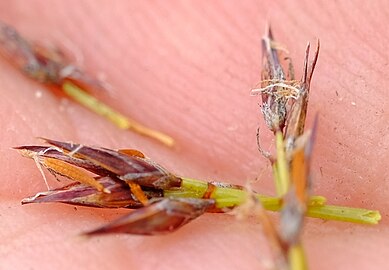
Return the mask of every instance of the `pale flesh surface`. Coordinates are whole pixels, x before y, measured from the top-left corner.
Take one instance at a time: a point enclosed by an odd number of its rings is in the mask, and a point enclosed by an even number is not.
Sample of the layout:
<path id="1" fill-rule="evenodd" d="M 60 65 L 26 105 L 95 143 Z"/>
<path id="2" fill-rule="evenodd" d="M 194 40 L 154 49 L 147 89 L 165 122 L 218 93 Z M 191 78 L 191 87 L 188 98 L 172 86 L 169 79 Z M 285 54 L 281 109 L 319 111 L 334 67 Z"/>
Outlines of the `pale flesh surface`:
<path id="1" fill-rule="evenodd" d="M 269 163 L 257 152 L 255 134 L 259 125 L 265 149 L 274 147 L 259 110 L 257 97 L 249 97 L 250 89 L 258 83 L 260 76 L 261 55 L 260 40 L 267 22 L 271 23 L 275 38 L 287 47 L 294 61 L 298 79 L 301 73 L 306 42 L 321 39 L 321 52 L 312 82 L 307 127 L 311 126 L 315 114 L 319 112 L 319 125 L 313 164 L 315 194 L 325 195 L 330 203 L 381 210 L 383 218 L 380 225 L 374 227 L 307 219 L 303 237 L 310 267 L 314 269 L 383 269 L 389 252 L 388 203 L 389 90 L 387 46 L 389 31 L 386 25 L 389 5 L 382 0 L 380 5 L 364 1 L 343 2 L 313 1 L 231 1 L 193 2 L 165 1 L 34 1 L 0 1 L 0 19 L 16 27 L 26 37 L 50 45 L 60 46 L 87 72 L 106 79 L 112 88 L 99 92 L 109 103 L 142 123 L 170 134 L 178 142 L 173 150 L 127 131 L 121 131 L 101 118 L 74 104 L 57 98 L 40 85 L 27 79 L 4 61 L 0 59 L 0 122 L 1 128 L 0 151 L 0 257 L 0 269 L 266 269 L 271 262 L 267 245 L 258 220 L 253 217 L 239 222 L 232 215 L 208 214 L 170 235 L 151 237 L 116 235 L 85 239 L 77 236 L 125 214 L 127 210 L 95 209 L 54 204 L 20 206 L 20 200 L 47 188 L 33 161 L 23 158 L 10 148 L 14 146 L 39 143 L 37 136 L 112 148 L 133 148 L 138 149 L 177 174 L 208 180 L 220 180 L 243 185 L 256 179 L 251 185 L 255 190 L 267 194 L 273 194 Z M 48 177 L 52 187 L 66 184 Z"/>

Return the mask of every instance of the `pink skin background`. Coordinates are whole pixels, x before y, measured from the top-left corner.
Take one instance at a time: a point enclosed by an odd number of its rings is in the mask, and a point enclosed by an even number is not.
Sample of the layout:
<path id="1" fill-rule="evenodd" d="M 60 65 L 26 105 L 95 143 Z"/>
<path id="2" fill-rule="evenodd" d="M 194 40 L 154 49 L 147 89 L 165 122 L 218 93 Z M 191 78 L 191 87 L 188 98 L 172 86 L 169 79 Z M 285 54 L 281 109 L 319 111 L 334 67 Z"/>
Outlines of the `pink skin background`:
<path id="1" fill-rule="evenodd" d="M 177 140 L 176 148 L 170 149 L 128 131 L 120 131 L 103 119 L 73 103 L 60 100 L 41 86 L 27 79 L 5 61 L 0 60 L 0 123 L 2 132 L 0 146 L 0 269 L 266 269 L 270 262 L 269 251 L 258 220 L 253 217 L 238 222 L 232 215 L 207 214 L 173 234 L 153 237 L 115 235 L 86 239 L 79 237 L 80 233 L 97 227 L 125 214 L 128 210 L 95 209 L 57 204 L 20 206 L 20 199 L 46 189 L 41 176 L 31 160 L 23 158 L 10 148 L 19 145 L 41 143 L 35 137 L 40 136 L 114 148 L 136 148 L 179 175 L 244 184 L 251 181 L 254 189 L 265 194 L 273 194 L 269 164 L 256 150 L 255 130 L 260 125 L 263 144 L 268 150 L 274 145 L 259 113 L 259 97 L 250 97 L 249 90 L 260 81 L 261 57 L 260 40 L 267 22 L 271 23 L 276 39 L 286 45 L 295 64 L 296 72 L 300 78 L 306 42 L 320 38 L 322 46 L 311 89 L 307 126 L 311 127 L 314 114 L 319 113 L 319 126 L 313 165 L 315 194 L 325 195 L 330 203 L 381 210 L 382 222 L 377 227 L 307 219 L 303 239 L 311 269 L 384 269 L 389 252 L 388 203 L 389 91 L 387 44 L 389 33 L 387 26 L 389 5 L 386 1 L 277 1 L 204 1 L 53 1 L 0 1 L 0 19 L 14 26 L 29 39 L 64 47 L 87 73 L 106 78 L 113 90 L 101 93 L 110 104 L 141 122 L 170 134 Z M 50 178 L 52 187 L 65 184 Z"/>

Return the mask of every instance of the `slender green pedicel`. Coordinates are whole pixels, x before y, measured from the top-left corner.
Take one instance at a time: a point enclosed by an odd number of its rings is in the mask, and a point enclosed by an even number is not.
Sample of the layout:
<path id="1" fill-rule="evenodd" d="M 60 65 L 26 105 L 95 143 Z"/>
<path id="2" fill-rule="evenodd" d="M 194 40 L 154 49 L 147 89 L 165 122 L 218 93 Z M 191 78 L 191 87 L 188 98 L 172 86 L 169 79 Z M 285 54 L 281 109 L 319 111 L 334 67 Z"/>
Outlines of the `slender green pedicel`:
<path id="1" fill-rule="evenodd" d="M 369 224 L 373 225 L 378 223 L 381 218 L 380 211 L 332 205 L 327 205 L 325 197 L 319 196 L 311 196 L 309 201 L 306 215 L 309 217 L 318 218 L 326 220 L 333 220 L 363 224 Z M 215 189 L 210 197 L 216 201 L 216 206 L 221 209 L 231 208 L 243 204 L 251 193 L 247 191 L 228 187 L 215 187 Z M 167 190 L 164 190 L 164 197 L 171 198 L 202 198 L 208 187 L 208 183 L 204 181 L 201 181 L 189 178 L 182 178 L 183 181 L 181 187 Z M 265 209 L 271 211 L 280 211 L 282 204 L 282 198 L 256 194 L 255 195 L 262 204 Z"/>

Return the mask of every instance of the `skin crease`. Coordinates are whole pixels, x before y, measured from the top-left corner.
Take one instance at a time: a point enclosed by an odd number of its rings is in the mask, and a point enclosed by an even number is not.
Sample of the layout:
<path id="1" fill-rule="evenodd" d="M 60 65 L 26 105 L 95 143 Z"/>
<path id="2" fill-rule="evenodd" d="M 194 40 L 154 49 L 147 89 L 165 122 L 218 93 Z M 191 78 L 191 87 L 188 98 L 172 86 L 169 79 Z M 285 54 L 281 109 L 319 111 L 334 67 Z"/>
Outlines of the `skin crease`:
<path id="1" fill-rule="evenodd" d="M 292 1 L 242 1 L 237 5 L 231 1 L 194 2 L 97 1 L 42 1 L 0 1 L 0 19 L 14 26 L 27 38 L 62 47 L 89 73 L 104 76 L 113 87 L 110 91 L 100 93 L 110 104 L 141 122 L 171 135 L 178 141 L 175 149 L 168 149 L 150 140 L 126 131 L 122 131 L 77 105 L 59 99 L 37 84 L 27 79 L 4 61 L 0 60 L 0 121 L 2 133 L 0 147 L 1 176 L 0 233 L 0 269 L 188 269 L 268 269 L 271 258 L 258 221 L 253 216 L 242 222 L 229 215 L 207 214 L 171 235 L 152 237 L 116 235 L 86 239 L 79 237 L 79 233 L 92 229 L 128 212 L 124 210 L 93 209 L 56 204 L 20 206 L 20 199 L 46 189 L 41 176 L 31 160 L 24 159 L 9 147 L 40 142 L 35 137 L 39 136 L 113 148 L 136 148 L 179 175 L 242 184 L 257 178 L 251 185 L 256 190 L 266 194 L 273 193 L 268 163 L 257 153 L 255 137 L 257 125 L 261 127 L 261 137 L 266 149 L 274 146 L 258 109 L 259 98 L 249 96 L 249 91 L 260 79 L 261 57 L 260 39 L 267 21 L 271 22 L 276 40 L 287 46 L 299 77 L 301 73 L 306 42 L 320 38 L 321 50 L 312 83 L 307 126 L 310 127 L 315 113 L 319 112 L 319 126 L 313 163 L 314 193 L 326 196 L 330 203 L 381 210 L 382 220 L 379 226 L 366 226 L 307 219 L 303 239 L 311 269 L 382 269 L 389 251 L 388 202 L 389 175 L 387 170 L 389 137 L 388 93 L 388 58 L 386 54 L 389 32 L 386 27 L 388 4 L 383 0 L 380 5 L 364 1 Z M 64 185 L 50 179 L 50 186 Z"/>

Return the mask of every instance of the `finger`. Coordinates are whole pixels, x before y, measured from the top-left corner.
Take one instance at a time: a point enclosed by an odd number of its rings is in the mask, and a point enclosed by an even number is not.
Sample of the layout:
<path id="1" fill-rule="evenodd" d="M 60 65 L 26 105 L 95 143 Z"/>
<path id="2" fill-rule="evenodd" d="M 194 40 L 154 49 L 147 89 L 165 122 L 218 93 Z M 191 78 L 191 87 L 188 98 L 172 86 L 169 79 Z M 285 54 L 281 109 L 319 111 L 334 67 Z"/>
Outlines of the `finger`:
<path id="1" fill-rule="evenodd" d="M 68 9 L 59 2 L 51 7 L 61 12 L 55 14 L 41 8 L 39 0 L 34 7 L 42 12 L 39 17 L 40 24 L 31 24 L 37 21 L 37 16 L 13 22 L 18 26 L 32 25 L 24 28 L 35 37 L 46 38 L 53 28 L 64 36 L 56 41 L 62 42 L 65 35 L 83 52 L 86 70 L 97 73 L 102 70 L 114 85 L 119 99 L 106 98 L 124 112 L 156 128 L 167 131 L 179 141 L 175 152 L 170 152 L 138 136 L 108 127 L 105 121 L 74 105 L 66 105 L 65 116 L 59 112 L 61 103 L 46 93 L 37 103 L 34 98 L 37 85 L 23 79 L 4 65 L 7 96 L 2 115 L 8 115 L 11 110 L 34 112 L 17 114 L 14 119 L 1 119 L 7 132 L 3 139 L 6 147 L 26 143 L 26 138 L 41 136 L 63 140 L 75 140 L 85 143 L 117 148 L 138 148 L 161 163 L 181 174 L 211 179 L 217 178 L 240 184 L 259 175 L 260 168 L 267 165 L 256 151 L 255 132 L 259 119 L 256 101 L 248 97 L 249 89 L 259 80 L 260 52 L 260 38 L 265 15 L 271 13 L 277 39 L 286 43 L 296 62 L 303 57 L 305 41 L 319 35 L 323 48 L 313 80 L 309 112 L 320 110 L 321 115 L 314 167 L 322 167 L 323 175 L 317 172 L 315 193 L 324 195 L 338 203 L 385 209 L 384 194 L 377 194 L 376 189 L 385 184 L 385 141 L 383 135 L 386 118 L 382 110 L 387 107 L 386 93 L 381 86 L 386 80 L 376 71 L 384 66 L 384 58 L 378 57 L 382 44 L 377 42 L 372 45 L 375 49 L 364 55 L 362 35 L 372 26 L 379 30 L 379 25 L 352 21 L 354 16 L 338 22 L 338 31 L 329 31 L 327 26 L 337 22 L 323 11 L 344 13 L 345 8 L 311 6 L 321 12 L 316 16 L 309 14 L 298 4 L 284 8 L 278 4 L 262 5 L 257 15 L 251 5 L 235 8 L 226 4 L 189 7 L 179 5 L 170 10 L 162 3 L 152 7 L 142 3 L 135 7 L 118 7 L 113 20 L 110 7 L 82 3 L 79 9 Z M 147 239 L 127 237 L 101 239 L 107 255 L 100 255 L 93 242 L 85 242 L 79 248 L 73 240 L 67 240 L 64 247 L 61 235 L 67 230 L 66 239 L 81 229 L 89 230 L 98 220 L 103 224 L 112 214 L 84 209 L 80 215 L 63 206 L 18 208 L 11 202 L 12 211 L 7 212 L 12 221 L 20 224 L 18 230 L 34 227 L 38 234 L 26 234 L 19 243 L 31 243 L 26 246 L 15 244 L 15 238 L 8 239 L 12 246 L 29 254 L 32 262 L 38 263 L 41 258 L 33 252 L 36 245 L 41 246 L 52 238 L 54 249 L 42 247 L 42 251 L 52 255 L 48 262 L 54 263 L 58 250 L 83 254 L 76 259 L 81 265 L 92 262 L 97 266 L 113 261 L 118 268 L 123 262 L 120 258 L 130 250 L 137 255 L 125 260 L 138 267 L 155 264 L 167 257 L 166 265 L 180 268 L 193 264 L 188 258 L 192 254 L 211 263 L 207 256 L 225 254 L 230 268 L 255 265 L 262 259 L 260 241 L 258 226 L 254 223 L 225 225 L 231 222 L 231 217 L 215 215 L 199 219 L 190 230 L 185 228 L 168 238 Z M 362 229 L 353 229 L 356 245 L 348 245 L 350 238 L 341 233 L 344 227 L 330 223 L 331 229 L 321 231 L 324 223 L 307 224 L 307 243 L 312 255 L 309 262 L 320 267 L 321 250 L 328 250 L 333 264 L 342 262 L 352 267 L 366 258 L 361 256 L 351 262 L 345 259 L 348 254 L 360 253 L 366 236 L 381 232 Z M 41 190 L 45 184 L 36 184 L 41 178 L 28 161 L 21 161 L 16 155 L 3 150 L 2 161 L 6 168 L 2 174 L 5 181 L 2 192 L 12 190 L 9 203 L 25 192 Z M 256 189 L 270 192 L 270 175 L 264 174 Z M 229 240 L 237 246 L 244 246 L 239 253 L 221 244 Z M 24 169 L 19 177 L 14 178 L 14 165 L 17 161 Z M 156 254 L 153 260 L 141 259 L 139 249 L 148 254 Z M 350 37 L 348 23 L 357 24 L 357 32 Z M 355 54 L 359 56 L 357 64 L 351 60 L 343 66 L 345 55 L 352 59 Z M 334 246 L 322 239 L 339 240 L 333 254 Z M 26 224 L 27 209 L 35 215 Z M 377 249 L 385 241 L 376 236 Z M 372 147 L 373 142 L 378 142 L 383 148 Z M 193 238 L 192 229 L 202 236 Z M 87 20 L 81 14 L 94 14 Z M 86 256 L 82 250 L 99 256 Z M 185 246 L 177 251 L 176 243 Z M 9 9 L 4 16 L 12 17 Z M 15 252 L 13 263 L 19 260 Z M 15 13 L 20 12 L 20 7 L 16 6 Z M 270 136 L 263 134 L 268 143 Z M 374 159 L 373 165 L 365 161 Z M 365 118 L 370 128 L 365 128 Z M 42 226 L 41 220 L 49 222 Z"/>

